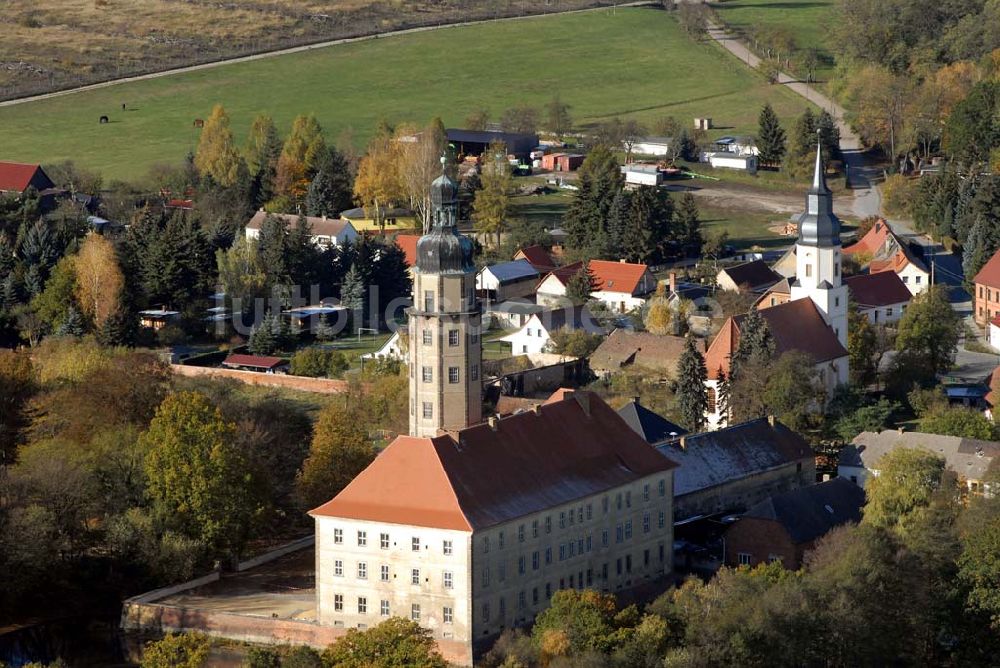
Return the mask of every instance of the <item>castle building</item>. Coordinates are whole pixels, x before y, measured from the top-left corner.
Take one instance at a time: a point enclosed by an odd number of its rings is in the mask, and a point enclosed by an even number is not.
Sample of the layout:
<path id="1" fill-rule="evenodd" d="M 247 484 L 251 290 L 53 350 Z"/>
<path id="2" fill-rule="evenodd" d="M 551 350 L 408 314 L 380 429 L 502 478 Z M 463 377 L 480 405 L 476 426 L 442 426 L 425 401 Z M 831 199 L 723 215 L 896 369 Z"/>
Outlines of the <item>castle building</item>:
<path id="1" fill-rule="evenodd" d="M 434 228 L 418 241 L 413 308 L 409 311 L 411 434 L 398 437 L 338 495 L 310 513 L 316 521 L 316 599 L 318 624 L 335 628 L 369 628 L 394 615 L 411 619 L 430 630 L 446 660 L 466 666 L 506 628 L 529 624 L 560 588 L 618 592 L 667 586 L 657 582 L 672 571 L 673 462 L 645 441 L 611 408 L 593 393 L 562 389 L 536 408 L 507 417 L 482 419 L 480 378 L 481 345 L 474 325 L 478 312 L 470 241 L 456 232 L 455 184 L 444 174 L 433 184 Z"/>

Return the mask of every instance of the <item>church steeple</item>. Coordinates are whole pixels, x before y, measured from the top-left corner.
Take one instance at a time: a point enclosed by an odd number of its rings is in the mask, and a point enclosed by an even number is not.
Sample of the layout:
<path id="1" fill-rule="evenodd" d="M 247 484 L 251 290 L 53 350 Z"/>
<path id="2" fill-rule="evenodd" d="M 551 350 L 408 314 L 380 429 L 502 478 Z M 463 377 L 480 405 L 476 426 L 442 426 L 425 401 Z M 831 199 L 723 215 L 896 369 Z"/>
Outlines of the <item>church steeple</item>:
<path id="1" fill-rule="evenodd" d="M 825 180 L 822 156 L 822 143 L 818 139 L 812 184 L 806 195 L 806 209 L 798 218 L 798 244 L 819 247 L 831 247 L 840 245 L 840 221 L 833 212 L 832 192 L 828 188 Z"/>
<path id="2" fill-rule="evenodd" d="M 442 174 L 431 184 L 432 228 L 417 242 L 417 260 L 413 275 L 413 307 L 409 309 L 410 435 L 432 438 L 442 431 L 456 431 L 482 421 L 481 341 L 480 336 L 481 314 L 475 292 L 475 270 L 472 241 L 457 231 L 458 213 L 457 184 L 446 174 L 444 157 L 442 157 Z"/>

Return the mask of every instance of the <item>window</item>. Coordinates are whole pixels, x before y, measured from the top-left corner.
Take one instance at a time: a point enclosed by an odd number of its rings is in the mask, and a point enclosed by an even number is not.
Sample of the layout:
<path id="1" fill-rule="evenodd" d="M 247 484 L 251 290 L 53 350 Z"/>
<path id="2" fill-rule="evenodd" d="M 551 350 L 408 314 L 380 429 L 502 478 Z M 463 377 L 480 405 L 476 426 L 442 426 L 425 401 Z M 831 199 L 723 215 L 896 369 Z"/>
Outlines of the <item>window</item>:
<path id="1" fill-rule="evenodd" d="M 738 563 L 741 565 L 750 565 L 751 561 L 751 555 L 748 553 L 738 553 Z"/>
<path id="2" fill-rule="evenodd" d="M 915 280 L 915 284 L 920 285 L 922 277 L 920 276 L 915 276 L 914 278 Z"/>
<path id="3" fill-rule="evenodd" d="M 625 523 L 625 539 L 631 539 L 632 535 L 632 521 L 628 519 Z"/>
<path id="4" fill-rule="evenodd" d="M 433 371 L 432 367 L 428 366 L 422 366 L 422 381 L 425 383 L 431 383 L 433 380 Z"/>
<path id="5" fill-rule="evenodd" d="M 424 346 L 432 346 L 433 338 L 433 334 L 430 330 L 426 329 L 422 333 L 422 342 Z"/>
<path id="6" fill-rule="evenodd" d="M 448 372 L 449 383 L 453 384 L 457 384 L 460 378 L 459 373 L 459 367 L 449 367 Z"/>
<path id="7" fill-rule="evenodd" d="M 415 552 L 420 552 L 420 537 L 411 537 L 411 550 Z"/>
<path id="8" fill-rule="evenodd" d="M 604 563 L 602 566 L 602 579 L 607 582 L 609 575 L 609 570 L 608 563 Z"/>
<path id="9" fill-rule="evenodd" d="M 586 551 L 589 553 L 592 549 L 592 536 L 588 535 L 586 538 Z"/>
<path id="10" fill-rule="evenodd" d="M 616 496 L 616 509 L 621 511 L 622 507 L 622 495 L 623 494 L 619 493 Z"/>
<path id="11" fill-rule="evenodd" d="M 626 507 L 627 508 L 631 508 L 631 493 L 630 491 L 626 491 L 625 495 Z"/>
<path id="12" fill-rule="evenodd" d="M 592 504 L 588 503 L 586 507 L 586 520 L 589 521 L 592 519 Z"/>
<path id="13" fill-rule="evenodd" d="M 525 539 L 525 528 L 524 524 L 518 525 L 518 542 L 524 543 Z"/>
<path id="14" fill-rule="evenodd" d="M 533 538 L 537 538 L 539 534 L 538 524 L 538 520 L 533 520 L 532 523 L 532 536 Z"/>
<path id="15" fill-rule="evenodd" d="M 666 496 L 665 495 L 665 490 L 666 492 L 665 485 L 665 481 L 664 479 L 660 479 L 658 485 L 658 492 L 660 497 Z"/>
<path id="16" fill-rule="evenodd" d="M 886 315 L 887 317 L 891 317 L 893 314 L 893 309 L 890 307 L 886 309 Z"/>
<path id="17" fill-rule="evenodd" d="M 568 517 L 569 525 L 573 525 L 574 523 L 574 512 L 575 511 L 571 510 L 568 513 Z"/>
<path id="18" fill-rule="evenodd" d="M 533 605 L 537 605 L 539 600 L 538 593 L 538 589 L 539 588 L 535 587 L 532 590 L 532 603 Z"/>
<path id="19" fill-rule="evenodd" d="M 781 563 L 783 560 L 782 556 L 774 554 L 769 554 L 768 561 L 770 563 Z"/>
<path id="20" fill-rule="evenodd" d="M 505 535 L 503 531 L 500 531 L 498 537 L 498 549 L 502 549 L 504 548 L 505 540 Z"/>
<path id="21" fill-rule="evenodd" d="M 805 267 L 805 276 L 807 277 L 811 277 L 812 275 L 812 265 L 810 264 L 806 264 Z"/>
<path id="22" fill-rule="evenodd" d="M 506 561 L 500 561 L 497 568 L 498 580 L 501 582 L 505 581 L 506 577 Z"/>
<path id="23" fill-rule="evenodd" d="M 561 543 L 559 546 L 559 560 L 562 561 L 566 559 L 566 554 L 567 552 L 565 543 Z"/>
<path id="24" fill-rule="evenodd" d="M 343 529 L 334 529 L 334 544 L 343 544 Z"/>
<path id="25" fill-rule="evenodd" d="M 390 577 L 390 570 L 388 565 L 380 565 L 380 580 L 384 582 L 389 581 Z"/>
<path id="26" fill-rule="evenodd" d="M 477 331 L 472 331 L 474 332 L 470 332 L 470 343 L 475 344 L 479 342 L 479 335 Z"/>
<path id="27" fill-rule="evenodd" d="M 716 389 L 713 387 L 709 387 L 706 392 L 707 396 L 707 411 L 710 413 L 715 413 L 717 410 L 717 398 Z"/>
<path id="28" fill-rule="evenodd" d="M 908 284 L 909 282 L 909 277 L 907 276 L 903 276 L 902 279 L 904 284 Z M 982 297 L 982 287 L 980 287 L 980 297 Z"/>
<path id="29" fill-rule="evenodd" d="M 443 571 L 443 587 L 446 589 L 453 589 L 453 573 L 450 571 Z"/>
<path id="30" fill-rule="evenodd" d="M 484 602 L 482 606 L 482 616 L 484 621 L 487 622 L 490 620 L 490 607 L 489 602 Z"/>
<path id="31" fill-rule="evenodd" d="M 649 533 L 651 528 L 650 523 L 650 517 L 649 512 L 643 512 L 643 533 Z"/>
<path id="32" fill-rule="evenodd" d="M 609 510 L 609 501 L 608 497 L 604 496 L 602 500 L 602 509 L 604 514 L 607 514 Z"/>
<path id="33" fill-rule="evenodd" d="M 518 571 L 519 575 L 524 575 L 526 571 L 526 559 L 523 555 L 518 558 Z"/>
<path id="34" fill-rule="evenodd" d="M 442 612 L 443 623 L 448 624 L 453 624 L 453 610 L 451 607 L 445 606 Z"/>
<path id="35" fill-rule="evenodd" d="M 552 548 L 548 546 L 545 550 L 545 564 L 548 565 L 552 563 Z"/>
<path id="36" fill-rule="evenodd" d="M 546 583 L 545 588 L 545 594 L 546 600 L 551 599 L 551 583 Z"/>
<path id="37" fill-rule="evenodd" d="M 451 540 L 443 540 L 443 555 L 451 555 L 453 549 Z"/>
<path id="38" fill-rule="evenodd" d="M 380 600 L 380 614 L 382 617 L 386 617 L 390 616 L 390 602 L 387 600 Z"/>
<path id="39" fill-rule="evenodd" d="M 526 594 L 523 590 L 518 593 L 518 609 L 524 609 L 526 606 Z"/>
<path id="40" fill-rule="evenodd" d="M 648 503 L 650 495 L 649 485 L 648 483 L 643 485 L 643 501 Z"/>
<path id="41" fill-rule="evenodd" d="M 380 533 L 380 548 L 384 550 L 389 548 L 389 534 L 385 533 Z"/>
<path id="42" fill-rule="evenodd" d="M 498 611 L 501 621 L 504 619 L 506 610 L 505 600 L 504 596 L 499 599 Z"/>
<path id="43" fill-rule="evenodd" d="M 357 544 L 359 547 L 363 547 L 367 545 L 367 536 L 366 531 L 357 531 Z"/>
<path id="44" fill-rule="evenodd" d="M 367 566 L 366 562 L 358 562 L 357 567 L 357 577 L 360 579 L 367 579 Z"/>
<path id="45" fill-rule="evenodd" d="M 420 604 L 415 603 L 411 605 L 411 620 L 416 621 L 420 621 L 421 609 Z"/>
<path id="46" fill-rule="evenodd" d="M 644 562 L 644 566 L 649 566 L 650 560 L 650 554 L 648 549 L 645 549 L 643 554 Z"/>
<path id="47" fill-rule="evenodd" d="M 547 534 L 551 533 L 552 527 L 552 525 L 551 516 L 547 516 L 545 519 L 545 533 Z"/>
<path id="48" fill-rule="evenodd" d="M 532 570 L 538 570 L 540 563 L 540 555 L 538 551 L 534 551 L 532 554 Z"/>
<path id="49" fill-rule="evenodd" d="M 620 523 L 616 525 L 616 543 L 621 543 L 624 539 L 624 526 Z"/>
<path id="50" fill-rule="evenodd" d="M 459 330 L 455 329 L 448 330 L 448 340 L 449 346 L 453 347 L 459 345 Z"/>
<path id="51" fill-rule="evenodd" d="M 559 526 L 561 529 L 566 527 L 566 520 L 565 513 L 564 511 L 561 511 L 559 515 Z"/>
<path id="52" fill-rule="evenodd" d="M 840 303 L 840 301 L 839 297 L 835 297 L 835 307 L 839 307 Z"/>
<path id="53" fill-rule="evenodd" d="M 484 538 L 483 543 L 484 547 L 483 551 L 488 554 L 490 550 L 490 537 L 488 536 L 484 536 Z"/>
<path id="54" fill-rule="evenodd" d="M 479 379 L 479 364 L 473 364 L 471 368 L 471 373 L 470 371 L 471 379 L 475 381 Z"/>
<path id="55" fill-rule="evenodd" d="M 334 609 L 338 612 L 343 611 L 343 594 L 334 594 Z"/>
<path id="56" fill-rule="evenodd" d="M 427 419 L 431 419 L 433 416 L 433 406 L 432 402 L 422 402 L 422 412 L 423 418 Z"/>
<path id="57" fill-rule="evenodd" d="M 622 560 L 623 559 L 619 558 L 616 561 L 616 575 L 621 576 L 623 571 L 622 564 Z"/>
<path id="58" fill-rule="evenodd" d="M 658 528 L 661 529 L 665 528 L 665 512 L 661 510 L 658 514 Z"/>
<path id="59" fill-rule="evenodd" d="M 490 576 L 489 566 L 482 568 L 482 586 L 485 587 L 489 586 Z"/>
<path id="60" fill-rule="evenodd" d="M 424 311 L 434 311 L 434 292 L 427 289 L 424 293 Z"/>
<path id="61" fill-rule="evenodd" d="M 627 573 L 631 573 L 632 569 L 632 556 L 630 555 L 626 555 L 625 559 L 626 563 L 626 571 Z"/>
<path id="62" fill-rule="evenodd" d="M 586 572 L 586 583 L 588 587 L 592 585 L 593 575 L 593 570 L 588 568 Z"/>
<path id="63" fill-rule="evenodd" d="M 367 614 L 367 601 L 366 597 L 358 597 L 357 602 L 357 610 L 358 614 Z"/>
<path id="64" fill-rule="evenodd" d="M 527 345 L 522 345 L 522 353 L 526 353 L 528 352 Z"/>
<path id="65" fill-rule="evenodd" d="M 334 565 L 334 575 L 340 577 L 338 576 L 343 576 L 343 560 L 335 560 Z"/>
<path id="66" fill-rule="evenodd" d="M 661 542 L 658 546 L 658 554 L 660 563 L 663 563 L 665 559 L 665 548 L 664 546 Z"/>
<path id="67" fill-rule="evenodd" d="M 419 569 L 411 569 L 411 585 L 420 585 L 420 573 Z"/>
<path id="68" fill-rule="evenodd" d="M 607 547 L 609 544 L 609 532 L 607 528 L 602 531 L 602 547 Z"/>

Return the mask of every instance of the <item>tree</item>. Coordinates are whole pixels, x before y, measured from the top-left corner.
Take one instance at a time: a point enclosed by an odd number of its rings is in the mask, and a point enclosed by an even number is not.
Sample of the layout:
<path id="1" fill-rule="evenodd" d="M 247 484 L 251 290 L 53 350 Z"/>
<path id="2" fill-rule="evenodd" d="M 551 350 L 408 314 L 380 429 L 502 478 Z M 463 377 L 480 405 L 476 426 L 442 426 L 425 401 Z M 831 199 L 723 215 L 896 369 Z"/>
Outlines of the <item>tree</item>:
<path id="1" fill-rule="evenodd" d="M 168 396 L 157 410 L 148 430 L 140 438 L 148 453 L 145 465 L 150 497 L 163 514 L 188 534 L 234 557 L 238 555 L 265 509 L 258 495 L 259 484 L 250 471 L 235 442 L 235 424 L 225 421 L 220 411 L 202 394 L 195 392 L 178 392 Z"/>
<path id="2" fill-rule="evenodd" d="M 781 163 L 786 151 L 786 142 L 785 131 L 780 127 L 780 122 L 771 105 L 767 103 L 763 107 L 759 117 L 759 127 L 757 141 L 760 161 L 764 164 L 773 166 Z"/>
<path id="3" fill-rule="evenodd" d="M 852 103 L 850 107 L 854 111 L 850 116 L 852 123 L 867 145 L 879 147 L 886 151 L 892 161 L 900 154 L 896 147 L 902 138 L 902 130 L 906 102 L 912 94 L 912 82 L 910 78 L 896 74 L 886 68 L 874 65 L 868 65 L 855 72 L 848 84 L 847 94 Z"/>
<path id="4" fill-rule="evenodd" d="M 78 338 L 84 335 L 86 331 L 86 323 L 81 313 L 73 304 L 67 308 L 65 320 L 57 327 L 56 332 L 56 336 L 69 336 Z"/>
<path id="5" fill-rule="evenodd" d="M 364 324 L 364 318 L 368 301 L 368 292 L 366 284 L 356 264 L 350 268 L 345 276 L 341 289 L 341 305 L 348 309 L 353 318 L 353 322 L 360 326 Z"/>
<path id="6" fill-rule="evenodd" d="M 579 270 L 568 279 L 566 285 L 566 297 L 575 305 L 581 305 L 589 301 L 593 292 L 596 288 L 596 280 L 590 266 L 589 261 L 584 261 Z"/>
<path id="7" fill-rule="evenodd" d="M 375 450 L 364 428 L 364 422 L 355 411 L 335 402 L 321 411 L 317 420 L 309 453 L 296 480 L 296 494 L 302 508 L 313 508 L 331 499 L 339 492 L 374 459 Z"/>
<path id="8" fill-rule="evenodd" d="M 284 144 L 276 166 L 275 187 L 276 194 L 286 196 L 295 201 L 300 201 L 305 195 L 317 168 L 317 163 L 327 147 L 320 126 L 314 115 L 298 115 L 293 121 L 291 130 Z"/>
<path id="9" fill-rule="evenodd" d="M 570 113 L 570 106 L 562 101 L 558 92 L 545 107 L 546 121 L 546 125 L 548 130 L 560 137 L 564 136 L 572 130 L 573 123 Z"/>
<path id="10" fill-rule="evenodd" d="M 570 329 L 566 328 L 561 328 L 551 333 L 551 340 L 546 346 L 546 352 L 552 352 L 558 354 L 582 359 L 590 356 L 605 339 L 601 334 L 592 334 L 581 328 Z"/>
<path id="11" fill-rule="evenodd" d="M 506 149 L 503 143 L 494 140 L 490 145 L 482 161 L 481 183 L 482 187 L 476 191 L 473 202 L 473 216 L 478 234 L 496 236 L 496 249 L 499 250 L 502 232 L 505 224 L 513 185 L 510 165 L 506 157 Z"/>
<path id="12" fill-rule="evenodd" d="M 686 191 L 681 197 L 680 202 L 676 210 L 675 219 L 676 235 L 679 242 L 688 256 L 700 256 L 704 243 L 701 231 L 700 213 L 694 195 Z"/>
<path id="13" fill-rule="evenodd" d="M 485 131 L 489 123 L 491 116 L 489 111 L 484 108 L 480 108 L 470 114 L 465 118 L 464 127 L 470 130 L 481 131 Z"/>
<path id="14" fill-rule="evenodd" d="M 685 427 L 692 431 L 698 431 L 705 425 L 705 415 L 708 409 L 707 372 L 703 356 L 695 347 L 694 338 L 689 335 L 686 339 L 685 348 L 678 361 L 677 372 L 677 378 L 675 382 L 675 394 L 683 422 Z"/>
<path id="15" fill-rule="evenodd" d="M 244 235 L 240 235 L 229 249 L 216 251 L 216 262 L 219 286 L 226 296 L 227 303 L 236 314 L 249 312 L 258 298 L 263 299 L 267 294 L 268 277 L 265 266 L 259 252 L 259 242 L 255 239 L 247 239 Z"/>
<path id="16" fill-rule="evenodd" d="M 614 596 L 590 590 L 578 591 L 571 589 L 563 589 L 554 593 L 548 608 L 538 615 L 532 630 L 532 635 L 538 644 L 548 635 L 554 632 L 564 633 L 569 645 L 567 654 L 573 655 L 589 651 L 603 651 L 609 649 L 614 642 L 613 638 L 617 608 Z"/>
<path id="17" fill-rule="evenodd" d="M 603 144 L 594 148 L 588 155 L 581 166 L 578 180 L 579 188 L 569 205 L 564 220 L 568 235 L 568 245 L 579 254 L 591 254 L 598 255 L 608 244 L 608 233 L 607 224 L 614 199 L 622 188 L 623 182 L 620 166 L 611 149 Z"/>
<path id="18" fill-rule="evenodd" d="M 322 662 L 319 653 L 310 647 L 303 645 L 299 645 L 286 654 L 282 662 L 282 668 L 322 668 Z"/>
<path id="19" fill-rule="evenodd" d="M 504 131 L 514 133 L 534 134 L 538 131 L 539 117 L 539 112 L 537 108 L 527 105 L 521 105 L 509 108 L 503 112 L 500 121 Z"/>
<path id="20" fill-rule="evenodd" d="M 863 522 L 875 527 L 904 530 L 914 522 L 919 513 L 929 505 L 934 494 L 941 487 L 945 465 L 944 460 L 932 452 L 923 449 L 898 447 L 883 456 L 873 467 L 880 473 L 870 478 L 866 484 L 867 503 L 864 509 Z"/>
<path id="21" fill-rule="evenodd" d="M 67 318 L 68 310 L 76 305 L 76 295 L 78 288 L 75 264 L 77 258 L 70 254 L 60 259 L 53 269 L 45 285 L 45 289 L 31 300 L 31 308 L 37 315 L 52 330 L 58 328 Z"/>
<path id="22" fill-rule="evenodd" d="M 374 627 L 366 630 L 348 629 L 347 634 L 328 647 L 323 653 L 323 665 L 341 668 L 447 668 L 448 664 L 437 651 L 431 630 L 421 627 L 418 623 L 398 617 L 392 617 Z"/>
<path id="23" fill-rule="evenodd" d="M 667 297 L 664 293 L 663 289 L 658 286 L 657 294 L 650 300 L 644 321 L 645 329 L 653 334 L 660 335 L 669 335 L 673 333 L 672 321 L 674 317 Z"/>
<path id="24" fill-rule="evenodd" d="M 802 431 L 807 428 L 810 416 L 825 404 L 824 388 L 819 384 L 819 376 L 809 355 L 796 350 L 783 353 L 766 371 L 766 383 L 763 395 L 763 399 L 768 414 L 776 416 L 780 421 L 793 430 Z"/>
<path id="25" fill-rule="evenodd" d="M 1000 81 L 984 81 L 974 86 L 966 98 L 957 103 L 948 118 L 944 131 L 944 144 L 950 154 L 970 167 L 984 163 L 988 160 L 990 149 L 1000 144 L 1000 130 L 997 126 L 995 119 L 1000 107 Z"/>
<path id="26" fill-rule="evenodd" d="M 270 647 L 251 647 L 247 653 L 242 663 L 241 668 L 282 668 L 281 658 L 276 650 Z"/>
<path id="27" fill-rule="evenodd" d="M 77 287 L 76 296 L 83 312 L 97 327 L 102 327 L 107 319 L 118 309 L 124 284 L 124 277 L 119 267 L 116 252 L 111 242 L 102 236 L 92 232 L 83 242 L 75 262 L 76 279 Z"/>
<path id="28" fill-rule="evenodd" d="M 881 431 L 890 425 L 891 416 L 899 408 L 898 404 L 891 402 L 883 396 L 877 402 L 868 405 L 854 406 L 848 413 L 843 415 L 836 421 L 834 428 L 838 435 L 845 443 L 851 441 L 862 432 L 869 431 L 877 432 Z"/>
<path id="29" fill-rule="evenodd" d="M 920 421 L 920 428 L 922 432 L 936 434 L 956 436 L 964 438 L 993 441 L 997 440 L 998 434 L 996 427 L 982 412 L 970 408 L 960 407 L 946 407 L 941 409 L 932 411 Z"/>
<path id="30" fill-rule="evenodd" d="M 210 177 L 219 185 L 225 187 L 232 186 L 236 181 L 241 159 L 235 145 L 228 115 L 222 105 L 216 104 L 201 131 L 197 148 L 195 153 L 194 164 L 201 175 Z"/>
<path id="31" fill-rule="evenodd" d="M 169 633 L 161 640 L 147 643 L 144 648 L 140 668 L 202 668 L 208 656 L 210 648 L 210 641 L 205 635 L 197 633 L 187 633 L 175 634 Z"/>
<path id="32" fill-rule="evenodd" d="M 416 213 L 422 222 L 422 229 L 425 234 L 430 231 L 432 209 L 431 196 L 431 184 L 441 174 L 444 167 L 441 162 L 448 147 L 446 134 L 441 121 L 437 120 L 418 132 L 415 128 L 397 128 L 396 137 L 399 164 L 398 169 L 402 190 L 408 199 L 410 209 Z"/>
<path id="33" fill-rule="evenodd" d="M 993 498 L 973 499 L 960 527 L 961 552 L 958 558 L 958 579 L 966 593 L 966 602 L 969 607 L 983 613 L 989 619 L 993 633 L 1000 629 L 1000 560 L 1000 500 Z"/>
<path id="34" fill-rule="evenodd" d="M 7 350 L 0 350 L 0 462 L 12 462 L 15 456 L 16 446 L 21 439 L 22 431 L 28 424 L 28 401 L 35 392 L 37 385 L 34 369 L 30 355 Z"/>
<path id="35" fill-rule="evenodd" d="M 908 352 L 918 357 L 935 373 L 944 373 L 951 368 L 958 343 L 960 326 L 958 317 L 948 301 L 946 289 L 941 286 L 933 286 L 915 297 L 899 322 L 896 340 L 896 350 L 900 352 Z"/>
<path id="36" fill-rule="evenodd" d="M 706 7 L 700 4 L 682 3 L 677 3 L 677 16 L 683 30 L 688 36 L 698 38 L 706 31 L 708 23 L 708 13 Z"/>
<path id="37" fill-rule="evenodd" d="M 369 144 L 366 155 L 360 161 L 354 185 L 354 194 L 365 209 L 367 215 L 374 219 L 380 230 L 384 231 L 386 210 L 397 202 L 403 196 L 398 167 L 398 144 L 389 135 L 376 135 Z"/>
<path id="38" fill-rule="evenodd" d="M 289 346 L 290 336 L 284 321 L 279 315 L 269 314 L 262 321 L 259 326 L 255 327 L 250 334 L 248 345 L 250 352 L 256 355 L 270 355 Z"/>
<path id="39" fill-rule="evenodd" d="M 875 329 L 866 314 L 860 312 L 852 303 L 848 305 L 848 345 L 850 377 L 851 383 L 862 388 L 866 387 L 877 380 L 878 368 L 876 359 L 872 354 L 876 347 L 877 339 Z"/>

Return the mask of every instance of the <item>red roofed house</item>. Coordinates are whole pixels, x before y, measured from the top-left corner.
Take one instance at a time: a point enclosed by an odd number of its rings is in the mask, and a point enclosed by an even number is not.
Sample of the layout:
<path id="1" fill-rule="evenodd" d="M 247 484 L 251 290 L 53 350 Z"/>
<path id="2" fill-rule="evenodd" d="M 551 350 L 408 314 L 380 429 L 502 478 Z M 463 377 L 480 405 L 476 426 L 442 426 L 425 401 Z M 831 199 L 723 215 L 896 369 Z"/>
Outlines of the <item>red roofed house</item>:
<path id="1" fill-rule="evenodd" d="M 547 273 L 557 268 L 556 265 L 549 252 L 543 246 L 537 245 L 520 248 L 513 256 L 513 260 L 523 259 L 527 260 L 541 274 Z"/>
<path id="2" fill-rule="evenodd" d="M 857 311 L 866 315 L 872 324 L 898 322 L 912 298 L 910 291 L 895 272 L 870 273 L 844 278 Z"/>
<path id="3" fill-rule="evenodd" d="M 986 263 L 973 279 L 975 287 L 974 296 L 974 314 L 975 322 L 981 326 L 986 326 L 988 322 L 1000 315 L 1000 251 L 997 251 Z M 994 345 L 1000 344 L 1000 340 L 996 340 Z"/>
<path id="4" fill-rule="evenodd" d="M 271 374 L 281 374 L 286 373 L 289 365 L 288 361 L 279 357 L 267 356 L 261 356 L 245 354 L 230 354 L 222 363 L 223 367 L 237 370 L 252 371 Z"/>
<path id="5" fill-rule="evenodd" d="M 647 265 L 613 261 L 591 260 L 588 265 L 594 278 L 595 288 L 591 297 L 603 302 L 614 312 L 625 313 L 641 307 L 645 304 L 647 297 L 656 289 L 656 281 Z M 536 301 L 540 304 L 555 305 L 566 298 L 566 285 L 571 277 L 579 270 L 580 264 L 576 263 L 551 272 L 540 282 L 536 290 Z"/>
<path id="6" fill-rule="evenodd" d="M 855 243 L 843 249 L 844 255 L 857 255 L 863 264 L 867 264 L 869 273 L 878 273 L 888 271 L 894 271 L 914 296 L 930 286 L 930 272 L 923 263 L 913 255 L 908 245 L 893 233 L 889 225 L 880 218 L 867 233 Z"/>
<path id="7" fill-rule="evenodd" d="M 0 162 L 0 194 L 9 195 L 21 195 L 31 187 L 40 192 L 53 188 L 55 185 L 42 169 L 40 165 L 9 162 Z"/>
<path id="8" fill-rule="evenodd" d="M 318 624 L 340 629 L 372 627 L 392 615 L 412 619 L 429 630 L 447 660 L 465 666 L 504 629 L 531 623 L 557 590 L 592 588 L 614 593 L 654 582 L 672 571 L 672 461 L 640 438 L 615 411 L 591 392 L 562 391 L 530 411 L 482 422 L 482 352 L 476 320 L 481 308 L 474 292 L 475 271 L 470 241 L 457 233 L 457 185 L 444 173 L 432 184 L 433 228 L 417 243 L 413 308 L 409 309 L 410 434 L 396 438 L 368 467 L 331 500 L 310 512 L 316 523 L 316 606 Z"/>
<path id="9" fill-rule="evenodd" d="M 311 240 L 316 246 L 325 247 L 334 246 L 338 247 L 353 243 L 359 235 L 351 223 L 347 219 L 305 216 L 305 219 L 311 230 Z M 298 222 L 300 216 L 293 214 L 281 214 L 269 213 L 260 208 L 245 226 L 245 236 L 249 239 L 257 239 L 266 220 L 269 216 L 281 219 L 290 227 L 294 227 Z"/>

